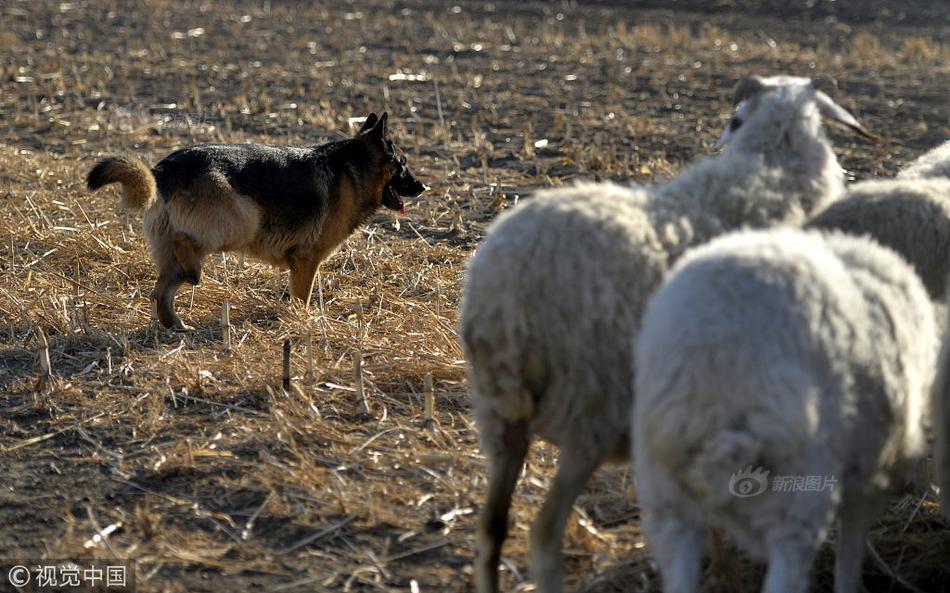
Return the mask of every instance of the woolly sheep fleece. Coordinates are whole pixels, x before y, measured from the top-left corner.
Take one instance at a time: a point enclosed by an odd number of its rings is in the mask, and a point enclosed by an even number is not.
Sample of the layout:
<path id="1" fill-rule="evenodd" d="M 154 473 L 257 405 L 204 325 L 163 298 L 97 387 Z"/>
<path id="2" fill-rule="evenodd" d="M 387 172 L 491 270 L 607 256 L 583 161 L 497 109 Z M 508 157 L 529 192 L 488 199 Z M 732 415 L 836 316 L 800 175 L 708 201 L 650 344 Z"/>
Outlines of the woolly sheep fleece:
<path id="1" fill-rule="evenodd" d="M 899 256 L 865 238 L 786 230 L 734 233 L 688 253 L 650 302 L 635 347 L 634 464 L 640 502 L 646 513 L 644 528 L 668 584 L 697 576 L 676 562 L 675 551 L 687 539 L 701 546 L 696 528 L 707 523 L 724 529 L 754 558 L 782 554 L 781 547 L 801 545 L 805 560 L 825 535 L 834 511 L 839 505 L 859 522 L 873 520 L 883 502 L 883 491 L 925 451 L 923 418 L 932 378 L 937 339 L 931 304 L 917 276 Z M 764 468 L 773 476 L 834 476 L 835 486 L 820 492 L 774 492 L 769 486 L 757 497 L 737 497 L 730 490 L 730 479 L 745 468 Z M 862 528 L 854 551 L 859 572 L 864 532 Z M 796 578 L 776 567 L 773 579 Z M 801 561 L 805 585 L 810 561 Z M 767 590 L 797 590 L 799 585 Z"/>
<path id="2" fill-rule="evenodd" d="M 933 300 L 942 300 L 946 294 L 947 275 L 950 270 L 950 180 L 936 177 L 929 179 L 917 179 L 877 180 L 861 182 L 849 187 L 844 197 L 816 215 L 806 224 L 806 228 L 837 229 L 854 235 L 868 235 L 883 245 L 894 250 L 912 264 Z"/>
<path id="3" fill-rule="evenodd" d="M 950 177 L 950 140 L 936 147 L 923 155 L 902 169 L 898 174 L 898 178 L 925 178 Z"/>

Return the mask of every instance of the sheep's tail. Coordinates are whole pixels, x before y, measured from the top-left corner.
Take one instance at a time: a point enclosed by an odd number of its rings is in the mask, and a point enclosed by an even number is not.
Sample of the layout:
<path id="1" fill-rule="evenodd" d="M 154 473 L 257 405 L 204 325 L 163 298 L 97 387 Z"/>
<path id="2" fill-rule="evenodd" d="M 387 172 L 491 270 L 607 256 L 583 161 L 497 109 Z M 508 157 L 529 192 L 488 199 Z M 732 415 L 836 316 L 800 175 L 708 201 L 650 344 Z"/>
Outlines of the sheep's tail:
<path id="1" fill-rule="evenodd" d="M 941 503 L 944 514 L 950 519 L 950 345 L 946 340 L 948 326 L 944 328 L 944 342 L 941 348 L 937 368 L 937 377 L 934 383 L 932 398 L 934 409 L 934 425 L 936 436 L 935 458 L 937 481 L 940 491 Z M 950 323 L 950 315 L 947 322 Z"/>
<path id="2" fill-rule="evenodd" d="M 535 399 L 525 367 L 532 354 L 519 339 L 521 332 L 504 313 L 503 307 L 498 307 L 500 300 L 485 297 L 497 286 L 485 282 L 485 274 L 477 272 L 479 254 L 471 262 L 460 311 L 460 335 L 465 357 L 469 364 L 468 379 L 472 396 L 473 410 L 483 451 L 491 457 L 495 454 L 503 455 L 507 447 L 504 426 L 529 423 L 536 414 Z"/>
<path id="3" fill-rule="evenodd" d="M 92 192 L 106 185 L 114 183 L 121 183 L 123 187 L 123 193 L 120 207 L 131 210 L 141 210 L 149 206 L 155 198 L 157 191 L 155 177 L 147 165 L 137 158 L 129 156 L 108 157 L 95 165 L 87 176 L 87 186 Z"/>
<path id="4" fill-rule="evenodd" d="M 526 381 L 521 366 L 523 354 L 519 352 L 496 347 L 499 340 L 486 340 L 473 325 L 469 318 L 464 316 L 462 326 L 462 343 L 469 365 L 468 379 L 474 398 L 474 409 L 476 418 L 483 416 L 493 416 L 504 422 L 514 422 L 531 419 L 535 413 L 535 399 Z"/>
<path id="5" fill-rule="evenodd" d="M 746 367 L 725 363 L 711 356 L 680 358 L 663 362 L 638 360 L 637 370 L 647 368 L 662 369 L 648 377 L 644 372 L 636 379 L 635 438 L 641 444 L 637 449 L 648 447 L 654 459 L 683 490 L 706 500 L 712 507 L 727 506 L 738 497 L 757 496 L 770 488 L 770 475 L 796 475 L 801 468 L 788 466 L 787 451 L 805 450 L 814 437 L 814 422 L 808 418 L 801 400 L 818 400 L 819 389 L 794 364 L 772 367 L 755 376 L 736 376 L 735 371 Z M 754 406 L 765 407 L 760 413 L 750 416 L 746 411 Z M 712 408 L 704 408 L 707 402 L 720 402 Z M 760 394 L 770 394 L 766 402 Z"/>

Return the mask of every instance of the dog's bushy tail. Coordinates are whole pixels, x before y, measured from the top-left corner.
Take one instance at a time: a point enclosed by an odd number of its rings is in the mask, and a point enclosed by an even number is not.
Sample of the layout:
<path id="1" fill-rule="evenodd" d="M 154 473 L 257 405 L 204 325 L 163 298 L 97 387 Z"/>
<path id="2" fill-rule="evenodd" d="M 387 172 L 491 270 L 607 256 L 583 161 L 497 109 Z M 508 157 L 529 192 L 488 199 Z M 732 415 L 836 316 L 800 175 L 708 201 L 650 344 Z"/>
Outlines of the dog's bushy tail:
<path id="1" fill-rule="evenodd" d="M 118 182 L 123 185 L 123 196 L 119 206 L 132 210 L 140 210 L 148 207 L 155 198 L 157 192 L 155 179 L 149 167 L 139 159 L 129 156 L 108 157 L 95 165 L 86 177 L 87 185 L 90 190 L 94 191 L 106 185 Z"/>

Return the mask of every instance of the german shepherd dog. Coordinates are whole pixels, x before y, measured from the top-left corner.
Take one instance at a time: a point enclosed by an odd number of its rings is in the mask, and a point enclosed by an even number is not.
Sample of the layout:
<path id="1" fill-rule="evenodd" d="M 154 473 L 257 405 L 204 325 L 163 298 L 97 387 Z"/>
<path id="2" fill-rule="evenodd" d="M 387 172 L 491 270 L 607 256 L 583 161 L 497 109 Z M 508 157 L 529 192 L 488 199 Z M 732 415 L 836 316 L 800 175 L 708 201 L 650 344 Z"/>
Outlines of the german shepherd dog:
<path id="1" fill-rule="evenodd" d="M 306 148 L 256 145 L 201 145 L 174 151 L 150 170 L 143 162 L 129 155 L 104 159 L 89 172 L 86 183 L 91 191 L 116 182 L 123 185 L 122 207 L 144 210 L 144 229 L 159 276 L 151 297 L 163 327 L 180 330 L 189 330 L 174 311 L 174 296 L 181 283 L 199 284 L 202 261 L 210 252 L 242 251 L 272 264 L 291 269 L 291 296 L 308 303 L 318 266 L 380 206 L 399 211 L 404 209 L 402 197 L 416 197 L 427 188 L 410 173 L 403 155 L 388 136 L 386 112 L 379 118 L 372 112 L 354 138 Z"/>

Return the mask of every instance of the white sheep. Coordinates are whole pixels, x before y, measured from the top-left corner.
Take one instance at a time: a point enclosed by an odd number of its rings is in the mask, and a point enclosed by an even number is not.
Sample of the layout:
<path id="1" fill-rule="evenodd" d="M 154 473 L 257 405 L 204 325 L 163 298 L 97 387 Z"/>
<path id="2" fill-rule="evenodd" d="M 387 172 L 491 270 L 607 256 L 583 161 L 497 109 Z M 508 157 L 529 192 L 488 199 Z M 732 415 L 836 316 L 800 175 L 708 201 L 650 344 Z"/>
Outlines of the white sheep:
<path id="1" fill-rule="evenodd" d="M 743 225 L 762 227 L 780 223 L 801 224 L 806 215 L 843 191 L 843 173 L 821 127 L 820 114 L 865 133 L 855 119 L 820 90 L 823 81 L 789 77 L 753 78 L 742 81 L 735 90 L 738 109 L 721 141 L 728 145 L 722 155 L 697 162 L 668 183 L 655 188 L 624 188 L 609 184 L 586 184 L 542 193 L 498 218 L 469 264 L 461 312 L 461 337 L 470 368 L 469 375 L 481 445 L 489 464 L 488 494 L 480 518 L 476 580 L 479 593 L 496 592 L 501 548 L 507 532 L 509 505 L 530 441 L 535 434 L 559 446 L 559 469 L 531 529 L 531 569 L 541 593 L 561 592 L 560 543 L 571 506 L 595 469 L 614 452 L 618 458 L 626 457 L 631 399 L 630 339 L 638 327 L 643 306 L 673 260 L 688 247 Z"/>
<path id="2" fill-rule="evenodd" d="M 897 177 L 906 179 L 917 178 L 930 178 L 941 177 L 945 178 L 950 177 L 950 140 L 932 149 L 905 167 L 898 173 Z"/>
<path id="3" fill-rule="evenodd" d="M 875 180 L 858 183 L 849 187 L 845 195 L 814 216 L 805 226 L 818 229 L 838 229 L 850 234 L 869 235 L 880 243 L 895 250 L 913 265 L 933 299 L 942 300 L 946 295 L 947 274 L 950 269 L 950 179 L 943 177 L 921 178 L 904 177 L 892 180 Z"/>
<path id="4" fill-rule="evenodd" d="M 750 557 L 768 560 L 763 593 L 805 593 L 812 560 L 835 515 L 840 521 L 835 576 L 835 593 L 853 593 L 859 588 L 866 530 L 884 508 L 888 488 L 903 477 L 925 452 L 924 415 L 932 380 L 937 338 L 931 303 L 917 275 L 898 255 L 866 238 L 786 229 L 733 233 L 687 253 L 649 303 L 634 347 L 636 400 L 632 416 L 633 452 L 638 498 L 645 515 L 643 530 L 658 562 L 666 593 L 699 593 L 704 526 L 723 528 Z"/>

